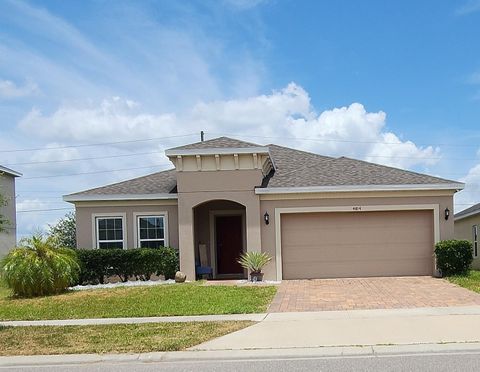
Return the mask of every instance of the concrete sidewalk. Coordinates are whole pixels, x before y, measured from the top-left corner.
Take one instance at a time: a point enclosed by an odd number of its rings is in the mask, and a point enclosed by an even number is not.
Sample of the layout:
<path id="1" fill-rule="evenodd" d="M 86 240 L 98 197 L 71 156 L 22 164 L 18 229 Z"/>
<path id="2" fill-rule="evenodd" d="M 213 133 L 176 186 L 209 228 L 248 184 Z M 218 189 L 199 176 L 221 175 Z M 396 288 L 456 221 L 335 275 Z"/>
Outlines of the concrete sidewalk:
<path id="1" fill-rule="evenodd" d="M 183 316 L 146 317 L 130 318 L 107 318 L 85 319 L 46 320 L 24 321 L 0 321 L 0 326 L 22 327 L 23 326 L 56 326 L 79 325 L 96 325 L 119 324 L 134 324 L 155 323 L 178 322 L 196 322 L 219 321 L 243 321 L 245 320 L 258 322 L 264 320 L 267 315 L 266 313 L 260 313 L 258 314 L 237 314 L 215 315 Z"/>
<path id="2" fill-rule="evenodd" d="M 480 342 L 480 306 L 475 306 L 463 307 L 373 310 L 336 311 L 293 313 L 272 313 L 267 315 L 264 320 L 252 326 L 193 347 L 191 350 L 238 350 L 261 349 L 294 348 L 310 348 L 336 346 L 375 345 L 393 345 Z"/>

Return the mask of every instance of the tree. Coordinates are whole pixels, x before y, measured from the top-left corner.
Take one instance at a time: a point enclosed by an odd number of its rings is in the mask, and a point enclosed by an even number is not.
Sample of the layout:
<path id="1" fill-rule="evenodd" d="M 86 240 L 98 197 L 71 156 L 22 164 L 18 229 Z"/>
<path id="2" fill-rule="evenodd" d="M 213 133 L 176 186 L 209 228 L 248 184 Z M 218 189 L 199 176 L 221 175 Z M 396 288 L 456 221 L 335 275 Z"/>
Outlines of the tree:
<path id="1" fill-rule="evenodd" d="M 76 249 L 76 223 L 75 216 L 74 212 L 69 212 L 61 219 L 54 225 L 49 225 L 49 230 L 48 235 L 54 239 L 57 246 L 64 248 Z"/>
<path id="2" fill-rule="evenodd" d="M 9 222 L 7 218 L 2 214 L 0 212 L 0 232 L 1 232 L 5 231 L 5 227 Z M 0 193 L 0 208 L 6 206 L 7 204 L 7 202 L 4 196 Z"/>

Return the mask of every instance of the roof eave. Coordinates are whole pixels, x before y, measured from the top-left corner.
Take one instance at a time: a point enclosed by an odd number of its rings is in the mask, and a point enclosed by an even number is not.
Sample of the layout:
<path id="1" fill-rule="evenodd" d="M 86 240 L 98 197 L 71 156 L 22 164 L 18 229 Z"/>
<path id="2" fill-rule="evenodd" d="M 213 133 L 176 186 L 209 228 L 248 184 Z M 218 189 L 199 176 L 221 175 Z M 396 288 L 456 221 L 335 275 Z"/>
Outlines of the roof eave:
<path id="1" fill-rule="evenodd" d="M 175 156 L 183 156 L 206 155 L 217 155 L 240 154 L 249 154 L 253 153 L 262 154 L 269 154 L 269 148 L 263 146 L 261 147 L 249 147 L 235 148 L 231 147 L 227 148 L 214 148 L 192 149 L 180 149 L 178 150 L 174 149 L 166 150 L 164 154 L 168 157 Z"/>
<path id="2" fill-rule="evenodd" d="M 454 221 L 457 221 L 466 218 L 474 216 L 480 214 L 480 209 L 458 216 L 454 216 Z"/>
<path id="3" fill-rule="evenodd" d="M 84 195 L 64 195 L 63 198 L 64 201 L 73 203 L 77 202 L 100 201 L 118 201 L 141 200 L 174 200 L 178 199 L 178 194 L 174 193 L 157 193 L 155 194 L 98 194 L 94 195 L 90 194 Z"/>
<path id="4" fill-rule="evenodd" d="M 19 172 L 15 171 L 11 169 L 0 165 L 0 174 L 2 173 L 6 173 L 15 177 L 21 177 L 23 174 Z"/>
<path id="5" fill-rule="evenodd" d="M 466 185 L 462 183 L 451 183 L 447 184 L 415 184 L 393 185 L 351 185 L 329 186 L 296 187 L 277 187 L 255 188 L 255 194 L 283 194 L 306 193 L 339 192 L 355 192 L 368 191 L 372 192 L 377 191 L 418 191 L 441 190 L 448 190 L 461 191 Z"/>

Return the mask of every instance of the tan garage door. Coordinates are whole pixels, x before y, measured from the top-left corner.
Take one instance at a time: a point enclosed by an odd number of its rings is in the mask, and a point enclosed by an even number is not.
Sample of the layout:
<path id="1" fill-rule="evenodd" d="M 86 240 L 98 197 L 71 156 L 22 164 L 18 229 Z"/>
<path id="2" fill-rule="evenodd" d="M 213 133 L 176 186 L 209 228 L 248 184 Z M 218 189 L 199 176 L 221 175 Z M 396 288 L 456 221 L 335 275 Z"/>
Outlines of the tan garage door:
<path id="1" fill-rule="evenodd" d="M 383 211 L 381 212 L 338 212 L 287 214 L 281 214 L 281 226 L 283 279 L 333 278 L 338 277 L 394 276 L 409 275 L 433 275 L 433 211 Z"/>

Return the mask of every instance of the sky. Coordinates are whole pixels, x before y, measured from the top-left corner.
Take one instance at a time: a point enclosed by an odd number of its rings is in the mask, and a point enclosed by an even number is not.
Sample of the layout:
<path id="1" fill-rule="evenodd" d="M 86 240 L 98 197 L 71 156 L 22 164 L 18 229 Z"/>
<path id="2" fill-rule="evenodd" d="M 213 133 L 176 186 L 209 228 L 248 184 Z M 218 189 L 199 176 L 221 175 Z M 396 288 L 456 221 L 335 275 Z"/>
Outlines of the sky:
<path id="1" fill-rule="evenodd" d="M 17 231 L 20 238 L 48 227 L 74 207 L 62 201 L 62 195 L 131 178 L 173 167 L 163 153 L 167 148 L 198 141 L 203 130 L 207 139 L 224 135 L 261 144 L 275 143 L 332 156 L 347 156 L 465 182 L 467 187 L 455 196 L 456 212 L 480 201 L 480 0 L 366 1 L 251 0 L 147 1 L 104 0 L 90 1 L 22 1 L 4 0 L 0 2 L 0 164 L 24 173 L 17 181 Z"/>

